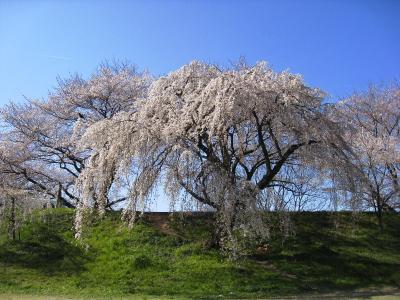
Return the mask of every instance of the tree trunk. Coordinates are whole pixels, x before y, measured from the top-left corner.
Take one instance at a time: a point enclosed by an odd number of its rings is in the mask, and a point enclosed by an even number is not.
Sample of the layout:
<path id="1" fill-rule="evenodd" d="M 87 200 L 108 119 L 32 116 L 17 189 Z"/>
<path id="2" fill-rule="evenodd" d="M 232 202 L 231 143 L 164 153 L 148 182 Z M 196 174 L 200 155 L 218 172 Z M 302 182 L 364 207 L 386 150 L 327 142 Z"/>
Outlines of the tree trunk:
<path id="1" fill-rule="evenodd" d="M 60 182 L 58 185 L 58 188 L 56 202 L 56 207 L 59 208 L 63 206 L 62 195 L 62 186 Z"/>
<path id="2" fill-rule="evenodd" d="M 13 240 L 13 242 L 16 238 L 16 214 L 15 199 L 13 196 L 11 199 L 11 212 L 9 222 L 8 230 L 9 238 Z"/>
<path id="3" fill-rule="evenodd" d="M 372 194 L 372 198 L 376 215 L 378 220 L 378 224 L 381 231 L 383 231 L 383 202 L 379 192 L 373 191 Z"/>
<path id="4" fill-rule="evenodd" d="M 210 240 L 207 243 L 207 247 L 209 248 L 213 248 L 220 249 L 221 247 L 221 239 L 223 234 L 220 222 L 220 215 L 219 217 L 220 212 L 217 211 L 214 216 L 214 221 L 213 219 L 214 226 L 214 230 L 212 231 L 212 235 Z"/>
<path id="5" fill-rule="evenodd" d="M 377 215 L 379 227 L 382 232 L 383 230 L 383 222 L 382 218 L 383 220 L 382 211 L 382 206 L 379 202 L 378 204 L 377 209 Z"/>

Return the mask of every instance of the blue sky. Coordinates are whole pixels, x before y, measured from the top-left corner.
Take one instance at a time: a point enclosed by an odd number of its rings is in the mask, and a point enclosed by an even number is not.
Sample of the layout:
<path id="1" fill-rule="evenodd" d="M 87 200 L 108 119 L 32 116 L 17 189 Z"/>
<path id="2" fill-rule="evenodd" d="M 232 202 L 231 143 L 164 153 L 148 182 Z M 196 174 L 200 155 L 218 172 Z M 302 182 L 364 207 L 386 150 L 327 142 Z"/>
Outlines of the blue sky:
<path id="1" fill-rule="evenodd" d="M 228 64 L 244 55 L 250 63 L 265 59 L 277 70 L 287 69 L 302 74 L 308 84 L 324 89 L 335 99 L 346 96 L 355 90 L 365 89 L 369 83 L 400 79 L 400 1 L 253 1 L 66 1 L 0 1 L 0 104 L 10 100 L 23 101 L 22 94 L 31 97 L 45 97 L 56 83 L 56 76 L 66 77 L 70 73 L 78 72 L 85 76 L 91 73 L 100 62 L 106 59 L 125 59 L 158 75 L 164 74 L 194 59 L 215 63 Z"/>

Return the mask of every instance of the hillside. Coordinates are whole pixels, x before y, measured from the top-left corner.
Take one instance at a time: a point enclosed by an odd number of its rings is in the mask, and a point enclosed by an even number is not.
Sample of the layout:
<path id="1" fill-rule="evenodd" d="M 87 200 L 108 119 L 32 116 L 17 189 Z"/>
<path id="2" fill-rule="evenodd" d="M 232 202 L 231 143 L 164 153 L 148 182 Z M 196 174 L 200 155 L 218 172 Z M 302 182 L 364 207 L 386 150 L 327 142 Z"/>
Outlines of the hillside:
<path id="1" fill-rule="evenodd" d="M 278 235 L 273 237 L 268 247 L 256 250 L 239 262 L 233 262 L 221 256 L 217 250 L 209 247 L 212 225 L 210 214 L 177 214 L 172 217 L 163 213 L 149 214 L 131 230 L 123 226 L 117 213 L 108 215 L 102 222 L 94 221 L 91 228 L 86 232 L 84 243 L 79 245 L 73 238 L 73 211 L 68 209 L 49 209 L 35 214 L 30 222 L 22 228 L 20 240 L 13 242 L 7 241 L 3 235 L 0 240 L 0 294 L 59 295 L 77 296 L 96 299 L 137 295 L 174 296 L 184 298 L 252 298 L 352 291 L 363 289 L 400 288 L 400 216 L 395 214 L 385 215 L 386 227 L 384 233 L 380 232 L 373 215 L 369 214 L 333 213 L 304 213 L 291 215 L 293 232 L 289 238 L 284 239 Z M 278 226 L 277 214 L 270 217 L 272 226 Z"/>

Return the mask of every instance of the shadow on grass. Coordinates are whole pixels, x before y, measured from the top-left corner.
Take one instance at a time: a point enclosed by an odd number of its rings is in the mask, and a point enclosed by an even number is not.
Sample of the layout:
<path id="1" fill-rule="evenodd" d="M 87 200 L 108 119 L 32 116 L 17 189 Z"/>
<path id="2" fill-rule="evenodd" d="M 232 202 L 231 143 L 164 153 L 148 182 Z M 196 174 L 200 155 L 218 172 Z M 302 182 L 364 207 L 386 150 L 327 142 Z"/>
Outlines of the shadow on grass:
<path id="1" fill-rule="evenodd" d="M 337 214 L 341 219 L 341 228 L 333 230 L 331 215 L 324 213 L 304 213 L 294 218 L 297 228 L 301 228 L 295 235 L 286 240 L 283 245 L 278 238 L 273 242 L 271 251 L 268 255 L 255 257 L 256 260 L 275 266 L 281 273 L 286 275 L 299 285 L 300 289 L 306 291 L 319 291 L 323 292 L 335 290 L 351 290 L 373 286 L 391 286 L 400 287 L 400 254 L 399 215 L 387 216 L 385 232 L 380 232 L 378 227 L 373 225 L 373 216 L 363 215 L 362 226 L 352 228 L 350 214 Z"/>
<path id="2" fill-rule="evenodd" d="M 0 261 L 4 266 L 11 265 L 18 265 L 34 269 L 46 274 L 62 273 L 67 274 L 78 273 L 84 270 L 84 265 L 89 259 L 85 252 L 81 247 L 76 245 L 69 241 L 54 229 L 44 224 L 36 224 L 23 240 L 12 241 L 8 241 L 0 245 Z"/>

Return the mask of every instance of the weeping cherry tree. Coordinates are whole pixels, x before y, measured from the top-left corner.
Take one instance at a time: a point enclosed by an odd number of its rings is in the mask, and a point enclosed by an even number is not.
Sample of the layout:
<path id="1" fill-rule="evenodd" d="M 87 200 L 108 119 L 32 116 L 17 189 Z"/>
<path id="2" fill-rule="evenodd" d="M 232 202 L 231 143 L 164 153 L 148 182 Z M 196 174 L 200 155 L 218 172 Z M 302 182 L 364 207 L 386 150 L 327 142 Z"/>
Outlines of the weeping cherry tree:
<path id="1" fill-rule="evenodd" d="M 84 212 L 95 207 L 102 215 L 106 201 L 105 187 L 114 182 L 115 187 L 128 191 L 128 203 L 124 210 L 123 217 L 132 224 L 138 211 L 143 211 L 159 185 L 163 186 L 172 204 L 188 198 L 214 210 L 217 216 L 216 236 L 221 247 L 235 253 L 239 250 L 238 242 L 243 235 L 259 241 L 268 238 L 269 230 L 262 213 L 266 202 L 275 197 L 280 197 L 279 189 L 292 190 L 296 176 L 289 177 L 285 175 L 288 170 L 293 171 L 293 167 L 312 162 L 316 155 L 321 156 L 338 147 L 330 147 L 342 142 L 337 135 L 336 124 L 324 117 L 322 102 L 325 94 L 319 89 L 308 87 L 300 76 L 286 72 L 274 72 L 264 61 L 251 66 L 242 63 L 232 69 L 222 69 L 216 66 L 195 61 L 154 81 L 150 88 L 147 98 L 139 102 L 137 112 L 120 112 L 113 117 L 95 123 L 87 129 L 80 141 L 81 148 L 93 151 L 89 164 L 79 177 L 82 204 L 79 208 L 76 220 L 77 237 L 81 236 Z"/>

